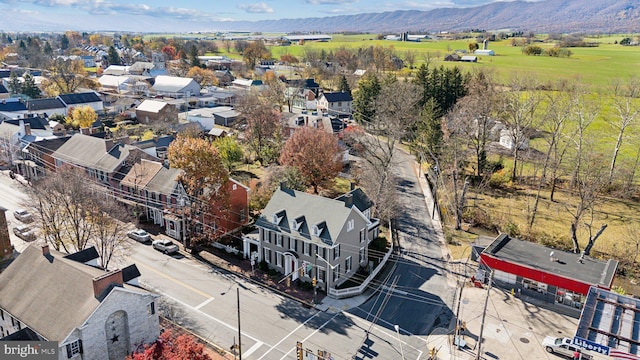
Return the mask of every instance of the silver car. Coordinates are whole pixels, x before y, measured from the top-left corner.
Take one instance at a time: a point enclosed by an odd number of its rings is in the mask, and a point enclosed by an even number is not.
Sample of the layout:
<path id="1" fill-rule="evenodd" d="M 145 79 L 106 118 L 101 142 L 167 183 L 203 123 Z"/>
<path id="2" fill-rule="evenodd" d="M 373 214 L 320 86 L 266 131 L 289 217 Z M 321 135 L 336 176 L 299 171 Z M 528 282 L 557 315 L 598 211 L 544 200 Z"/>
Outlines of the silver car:
<path id="1" fill-rule="evenodd" d="M 33 220 L 32 216 L 27 210 L 23 209 L 18 209 L 13 212 L 15 218 L 20 221 L 25 223 L 29 223 Z"/>
<path id="2" fill-rule="evenodd" d="M 152 246 L 156 249 L 165 253 L 166 254 L 173 254 L 178 252 L 179 250 L 178 246 L 174 244 L 171 240 L 165 239 L 160 239 L 152 242 Z"/>
<path id="3" fill-rule="evenodd" d="M 37 236 L 36 231 L 29 226 L 27 225 L 23 225 L 12 228 L 15 235 L 25 241 L 31 241 L 35 240 Z"/>
<path id="4" fill-rule="evenodd" d="M 134 229 L 136 230 L 131 230 L 127 232 L 127 236 L 132 239 L 142 243 L 147 243 L 151 242 L 151 238 L 149 234 L 144 230 L 140 229 Z"/>

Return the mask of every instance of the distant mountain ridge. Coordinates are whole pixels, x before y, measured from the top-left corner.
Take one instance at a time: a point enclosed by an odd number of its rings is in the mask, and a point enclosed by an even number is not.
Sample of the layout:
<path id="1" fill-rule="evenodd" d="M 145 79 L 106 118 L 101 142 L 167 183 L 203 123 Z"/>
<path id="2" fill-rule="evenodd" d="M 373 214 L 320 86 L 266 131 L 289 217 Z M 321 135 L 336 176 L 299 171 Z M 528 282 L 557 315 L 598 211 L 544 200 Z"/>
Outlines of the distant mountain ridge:
<path id="1" fill-rule="evenodd" d="M 456 31 L 470 29 L 498 30 L 503 29 L 543 32 L 582 32 L 623 33 L 640 32 L 640 0 L 548 0 L 536 2 L 517 1 L 511 2 L 498 2 L 471 8 L 445 8 L 426 11 L 399 11 L 338 16 L 319 18 L 289 19 L 233 23 L 248 30 L 272 32 L 311 31 L 337 32 L 346 31 L 374 32 L 423 31 Z"/>
<path id="2" fill-rule="evenodd" d="M 640 33 L 640 0 L 548 0 L 531 2 L 521 1 L 497 2 L 470 8 L 444 8 L 427 11 L 409 10 L 401 10 L 389 12 L 306 18 L 252 21 L 206 22 L 168 20 L 149 16 L 119 15 L 114 17 L 100 16 L 88 16 L 76 18 L 74 24 L 65 23 L 44 13 L 39 16 L 33 15 L 10 16 L 0 21 L 0 31 L 55 31 L 74 30 L 83 31 L 186 32 L 200 31 L 204 32 L 227 31 L 231 30 L 261 32 L 341 32 L 345 31 L 381 33 L 416 32 L 458 31 L 472 29 L 547 32 L 570 33 L 574 32 L 597 33 Z M 105 23 L 110 25 L 106 28 Z"/>

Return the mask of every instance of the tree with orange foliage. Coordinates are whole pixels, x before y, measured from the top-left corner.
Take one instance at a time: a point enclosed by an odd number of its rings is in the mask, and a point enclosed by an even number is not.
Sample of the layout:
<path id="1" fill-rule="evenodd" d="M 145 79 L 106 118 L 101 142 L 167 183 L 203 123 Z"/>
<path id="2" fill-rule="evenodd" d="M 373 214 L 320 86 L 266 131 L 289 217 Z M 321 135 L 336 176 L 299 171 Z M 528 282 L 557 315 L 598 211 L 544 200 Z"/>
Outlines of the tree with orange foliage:
<path id="1" fill-rule="evenodd" d="M 196 242 L 204 240 L 213 235 L 213 226 L 208 226 L 204 223 L 211 214 L 219 212 L 218 208 L 226 206 L 226 195 L 218 190 L 228 181 L 229 175 L 217 148 L 205 139 L 181 135 L 171 143 L 168 149 L 168 159 L 171 167 L 183 170 L 180 179 L 190 199 L 186 229 L 189 239 Z"/>
<path id="2" fill-rule="evenodd" d="M 296 130 L 293 135 L 289 138 L 285 144 L 280 157 L 280 163 L 297 168 L 309 186 L 313 186 L 314 193 L 318 194 L 318 186 L 324 187 L 330 184 L 338 174 L 342 168 L 341 151 L 336 138 L 323 130 L 309 127 L 303 127 Z"/>
<path id="3" fill-rule="evenodd" d="M 183 334 L 175 337 L 171 330 L 166 330 L 161 334 L 156 342 L 150 345 L 145 345 L 141 351 L 136 351 L 125 359 L 130 360 L 181 360 L 185 359 L 194 360 L 213 360 L 205 351 L 204 345 L 196 341 L 194 337 L 187 334 Z"/>
<path id="4" fill-rule="evenodd" d="M 163 47 L 161 51 L 165 56 L 167 60 L 173 60 L 177 58 L 177 51 L 175 47 L 171 45 L 167 45 Z"/>
<path id="5" fill-rule="evenodd" d="M 299 62 L 298 58 L 290 54 L 286 54 L 282 55 L 280 60 L 285 63 L 290 64 L 295 64 L 299 63 Z"/>
<path id="6" fill-rule="evenodd" d="M 203 87 L 215 85 L 218 85 L 218 80 L 215 75 L 215 73 L 211 70 L 201 68 L 201 67 L 194 66 L 189 69 L 186 75 L 186 77 L 192 78 Z"/>

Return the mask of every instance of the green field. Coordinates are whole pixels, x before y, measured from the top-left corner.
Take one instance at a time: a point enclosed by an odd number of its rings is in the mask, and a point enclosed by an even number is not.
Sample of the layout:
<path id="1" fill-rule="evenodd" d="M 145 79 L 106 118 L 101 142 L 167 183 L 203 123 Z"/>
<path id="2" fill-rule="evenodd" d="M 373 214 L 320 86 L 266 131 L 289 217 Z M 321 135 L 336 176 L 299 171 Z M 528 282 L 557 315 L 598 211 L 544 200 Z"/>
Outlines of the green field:
<path id="1" fill-rule="evenodd" d="M 392 47 L 401 58 L 406 51 L 411 50 L 417 53 L 415 64 L 419 66 L 429 56 L 433 65 L 457 66 L 463 69 L 470 69 L 480 67 L 493 68 L 503 78 L 513 72 L 535 72 L 543 82 L 551 81 L 562 78 L 581 78 L 584 82 L 600 86 L 608 85 L 613 78 L 624 78 L 631 75 L 640 76 L 640 46 L 623 46 L 613 43 L 620 40 L 622 36 L 607 37 L 587 40 L 600 43 L 599 47 L 585 48 L 570 48 L 573 54 L 570 58 L 559 58 L 544 56 L 527 56 L 522 53 L 522 48 L 511 46 L 511 40 L 489 42 L 489 48 L 495 50 L 496 56 L 480 56 L 477 63 L 444 62 L 444 56 L 456 50 L 468 50 L 468 44 L 475 40 L 451 40 L 412 42 L 405 42 L 382 40 L 375 40 L 376 35 L 334 35 L 331 42 L 308 42 L 304 45 L 276 46 L 271 47 L 272 57 L 277 58 L 284 54 L 290 54 L 302 59 L 306 48 L 329 51 L 334 51 L 342 47 L 354 49 L 372 46 Z M 553 46 L 553 44 L 539 43 L 541 47 Z"/>

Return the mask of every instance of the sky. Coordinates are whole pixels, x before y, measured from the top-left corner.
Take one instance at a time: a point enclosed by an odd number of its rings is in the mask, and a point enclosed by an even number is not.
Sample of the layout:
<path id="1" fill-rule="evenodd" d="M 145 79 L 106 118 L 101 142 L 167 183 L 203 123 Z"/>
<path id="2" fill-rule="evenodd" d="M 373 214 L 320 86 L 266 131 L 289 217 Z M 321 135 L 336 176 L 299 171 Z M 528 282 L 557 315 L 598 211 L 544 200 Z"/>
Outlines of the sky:
<path id="1" fill-rule="evenodd" d="M 273 20 L 291 18 L 321 17 L 401 10 L 429 10 L 438 8 L 467 7 L 487 4 L 496 0 L 320 0 L 266 0 L 262 1 L 242 0 L 100 0 L 0 0 L 0 10 L 4 19 L 0 23 L 0 30 L 12 30 L 7 27 L 34 26 L 38 27 L 55 26 L 65 26 L 69 29 L 77 29 L 81 30 L 119 28 L 123 30 L 142 31 L 147 27 L 149 31 L 158 31 L 150 27 L 166 27 L 166 31 L 181 31 L 187 28 L 196 29 L 211 22 Z M 16 31 L 25 31 L 25 29 L 16 29 Z"/>

